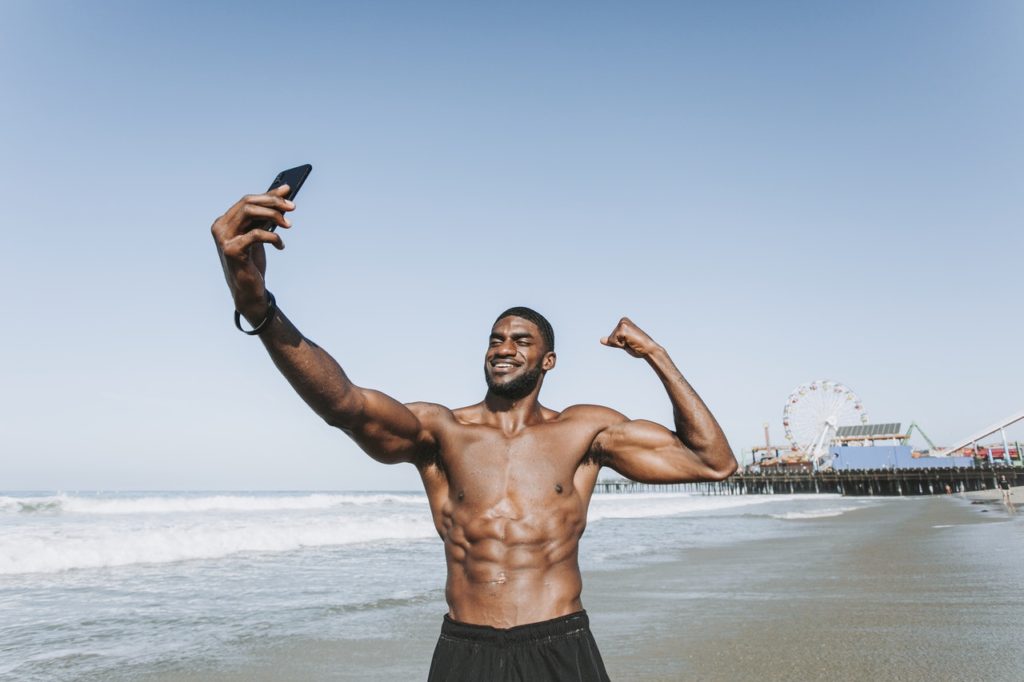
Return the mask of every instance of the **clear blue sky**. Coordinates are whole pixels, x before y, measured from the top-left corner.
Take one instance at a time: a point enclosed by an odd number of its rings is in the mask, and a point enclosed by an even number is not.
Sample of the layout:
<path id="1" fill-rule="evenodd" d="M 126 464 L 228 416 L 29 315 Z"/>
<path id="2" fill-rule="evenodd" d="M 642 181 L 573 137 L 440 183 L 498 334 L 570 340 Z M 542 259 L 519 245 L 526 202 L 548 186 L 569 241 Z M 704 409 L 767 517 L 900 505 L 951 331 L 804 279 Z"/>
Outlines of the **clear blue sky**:
<path id="1" fill-rule="evenodd" d="M 376 465 L 307 410 L 274 369 L 259 343 L 232 329 L 230 300 L 209 233 L 209 224 L 243 193 L 262 191 L 280 168 L 313 163 L 284 253 L 270 253 L 268 281 L 281 306 L 306 334 L 335 354 L 357 382 L 405 399 L 468 405 L 483 394 L 482 357 L 492 317 L 509 305 L 531 305 L 549 316 L 558 334 L 559 365 L 545 382 L 545 404 L 604 403 L 635 416 L 671 422 L 669 405 L 648 367 L 597 342 L 625 314 L 665 345 L 719 418 L 737 452 L 761 441 L 766 420 L 780 442 L 782 404 L 793 386 L 819 377 L 843 381 L 859 393 L 873 421 L 918 421 L 936 441 L 950 441 L 1023 407 L 1022 237 L 1024 162 L 1024 5 L 1018 2 L 366 3 L 249 4 L 8 2 L 0 12 L 0 172 L 8 196 L 0 261 L 4 325 L 0 340 L 0 489 L 414 488 L 419 484 L 413 468 Z"/>

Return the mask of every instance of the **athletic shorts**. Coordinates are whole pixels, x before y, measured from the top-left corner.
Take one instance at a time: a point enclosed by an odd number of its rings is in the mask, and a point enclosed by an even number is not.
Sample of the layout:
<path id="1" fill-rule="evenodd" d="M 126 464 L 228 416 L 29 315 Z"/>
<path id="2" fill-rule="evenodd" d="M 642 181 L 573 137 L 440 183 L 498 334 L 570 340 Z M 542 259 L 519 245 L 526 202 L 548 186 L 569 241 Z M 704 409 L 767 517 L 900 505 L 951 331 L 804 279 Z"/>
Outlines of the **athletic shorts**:
<path id="1" fill-rule="evenodd" d="M 610 682 L 590 628 L 585 610 L 556 619 L 504 629 L 460 623 L 446 615 L 430 668 L 427 682 Z"/>

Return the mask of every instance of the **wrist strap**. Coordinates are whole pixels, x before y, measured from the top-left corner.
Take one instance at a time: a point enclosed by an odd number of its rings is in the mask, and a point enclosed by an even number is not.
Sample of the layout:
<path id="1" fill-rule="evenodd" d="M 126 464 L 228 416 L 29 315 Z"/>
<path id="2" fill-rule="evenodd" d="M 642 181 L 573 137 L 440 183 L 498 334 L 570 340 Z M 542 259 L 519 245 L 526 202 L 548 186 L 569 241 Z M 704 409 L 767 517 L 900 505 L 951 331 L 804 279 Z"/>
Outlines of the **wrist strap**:
<path id="1" fill-rule="evenodd" d="M 274 317 L 277 309 L 275 297 L 269 290 L 266 291 L 268 307 L 265 318 L 251 330 L 246 330 L 241 327 L 241 316 L 237 308 L 234 312 L 234 322 L 237 329 L 242 332 L 248 335 L 259 335 L 267 328 Z"/>

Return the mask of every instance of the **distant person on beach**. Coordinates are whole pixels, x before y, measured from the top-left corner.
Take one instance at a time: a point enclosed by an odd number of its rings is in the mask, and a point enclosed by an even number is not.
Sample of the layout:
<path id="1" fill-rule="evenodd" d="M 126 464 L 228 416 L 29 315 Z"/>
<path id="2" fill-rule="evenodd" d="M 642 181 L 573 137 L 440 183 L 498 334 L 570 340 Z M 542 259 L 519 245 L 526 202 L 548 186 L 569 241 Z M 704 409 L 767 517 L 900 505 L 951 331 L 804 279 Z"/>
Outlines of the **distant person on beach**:
<path id="1" fill-rule="evenodd" d="M 1002 499 L 1007 505 L 1012 506 L 1011 486 L 1005 474 L 1000 476 L 998 484 L 1002 492 Z"/>
<path id="2" fill-rule="evenodd" d="M 540 405 L 538 398 L 545 375 L 556 366 L 554 331 L 543 315 L 522 306 L 501 312 L 491 327 L 483 364 L 487 390 L 482 402 L 457 409 L 422 402 L 403 404 L 380 392 L 354 385 L 336 361 L 292 325 L 265 287 L 265 243 L 283 249 L 281 235 L 255 226 L 266 219 L 285 229 L 291 225 L 284 215 L 295 208 L 284 186 L 270 192 L 243 197 L 213 223 L 212 232 L 237 312 L 253 326 L 274 362 L 298 394 L 325 422 L 344 431 L 371 457 L 386 464 L 411 463 L 419 470 L 436 528 L 443 541 L 447 566 L 446 598 L 448 606 L 427 679 L 488 681 L 609 680 L 581 603 L 582 582 L 577 549 L 586 524 L 588 507 L 601 467 L 606 466 L 628 478 L 647 483 L 673 483 L 725 479 L 738 465 L 717 421 L 660 345 L 626 317 L 600 342 L 646 361 L 663 383 L 674 411 L 675 432 L 650 421 L 628 419 L 612 408 L 578 404 L 560 412 Z M 365 342 L 372 343 L 372 332 L 360 327 Z"/>

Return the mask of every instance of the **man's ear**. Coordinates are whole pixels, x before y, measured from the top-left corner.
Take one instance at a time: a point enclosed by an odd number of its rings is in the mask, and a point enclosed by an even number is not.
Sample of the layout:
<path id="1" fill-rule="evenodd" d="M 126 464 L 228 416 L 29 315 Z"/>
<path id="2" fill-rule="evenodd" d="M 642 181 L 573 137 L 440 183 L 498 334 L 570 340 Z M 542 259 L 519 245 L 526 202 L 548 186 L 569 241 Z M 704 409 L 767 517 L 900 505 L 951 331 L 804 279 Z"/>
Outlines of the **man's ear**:
<path id="1" fill-rule="evenodd" d="M 549 371 L 555 367 L 556 363 L 556 354 L 552 351 L 548 351 L 545 355 L 542 361 L 542 365 L 541 366 L 544 371 Z"/>

